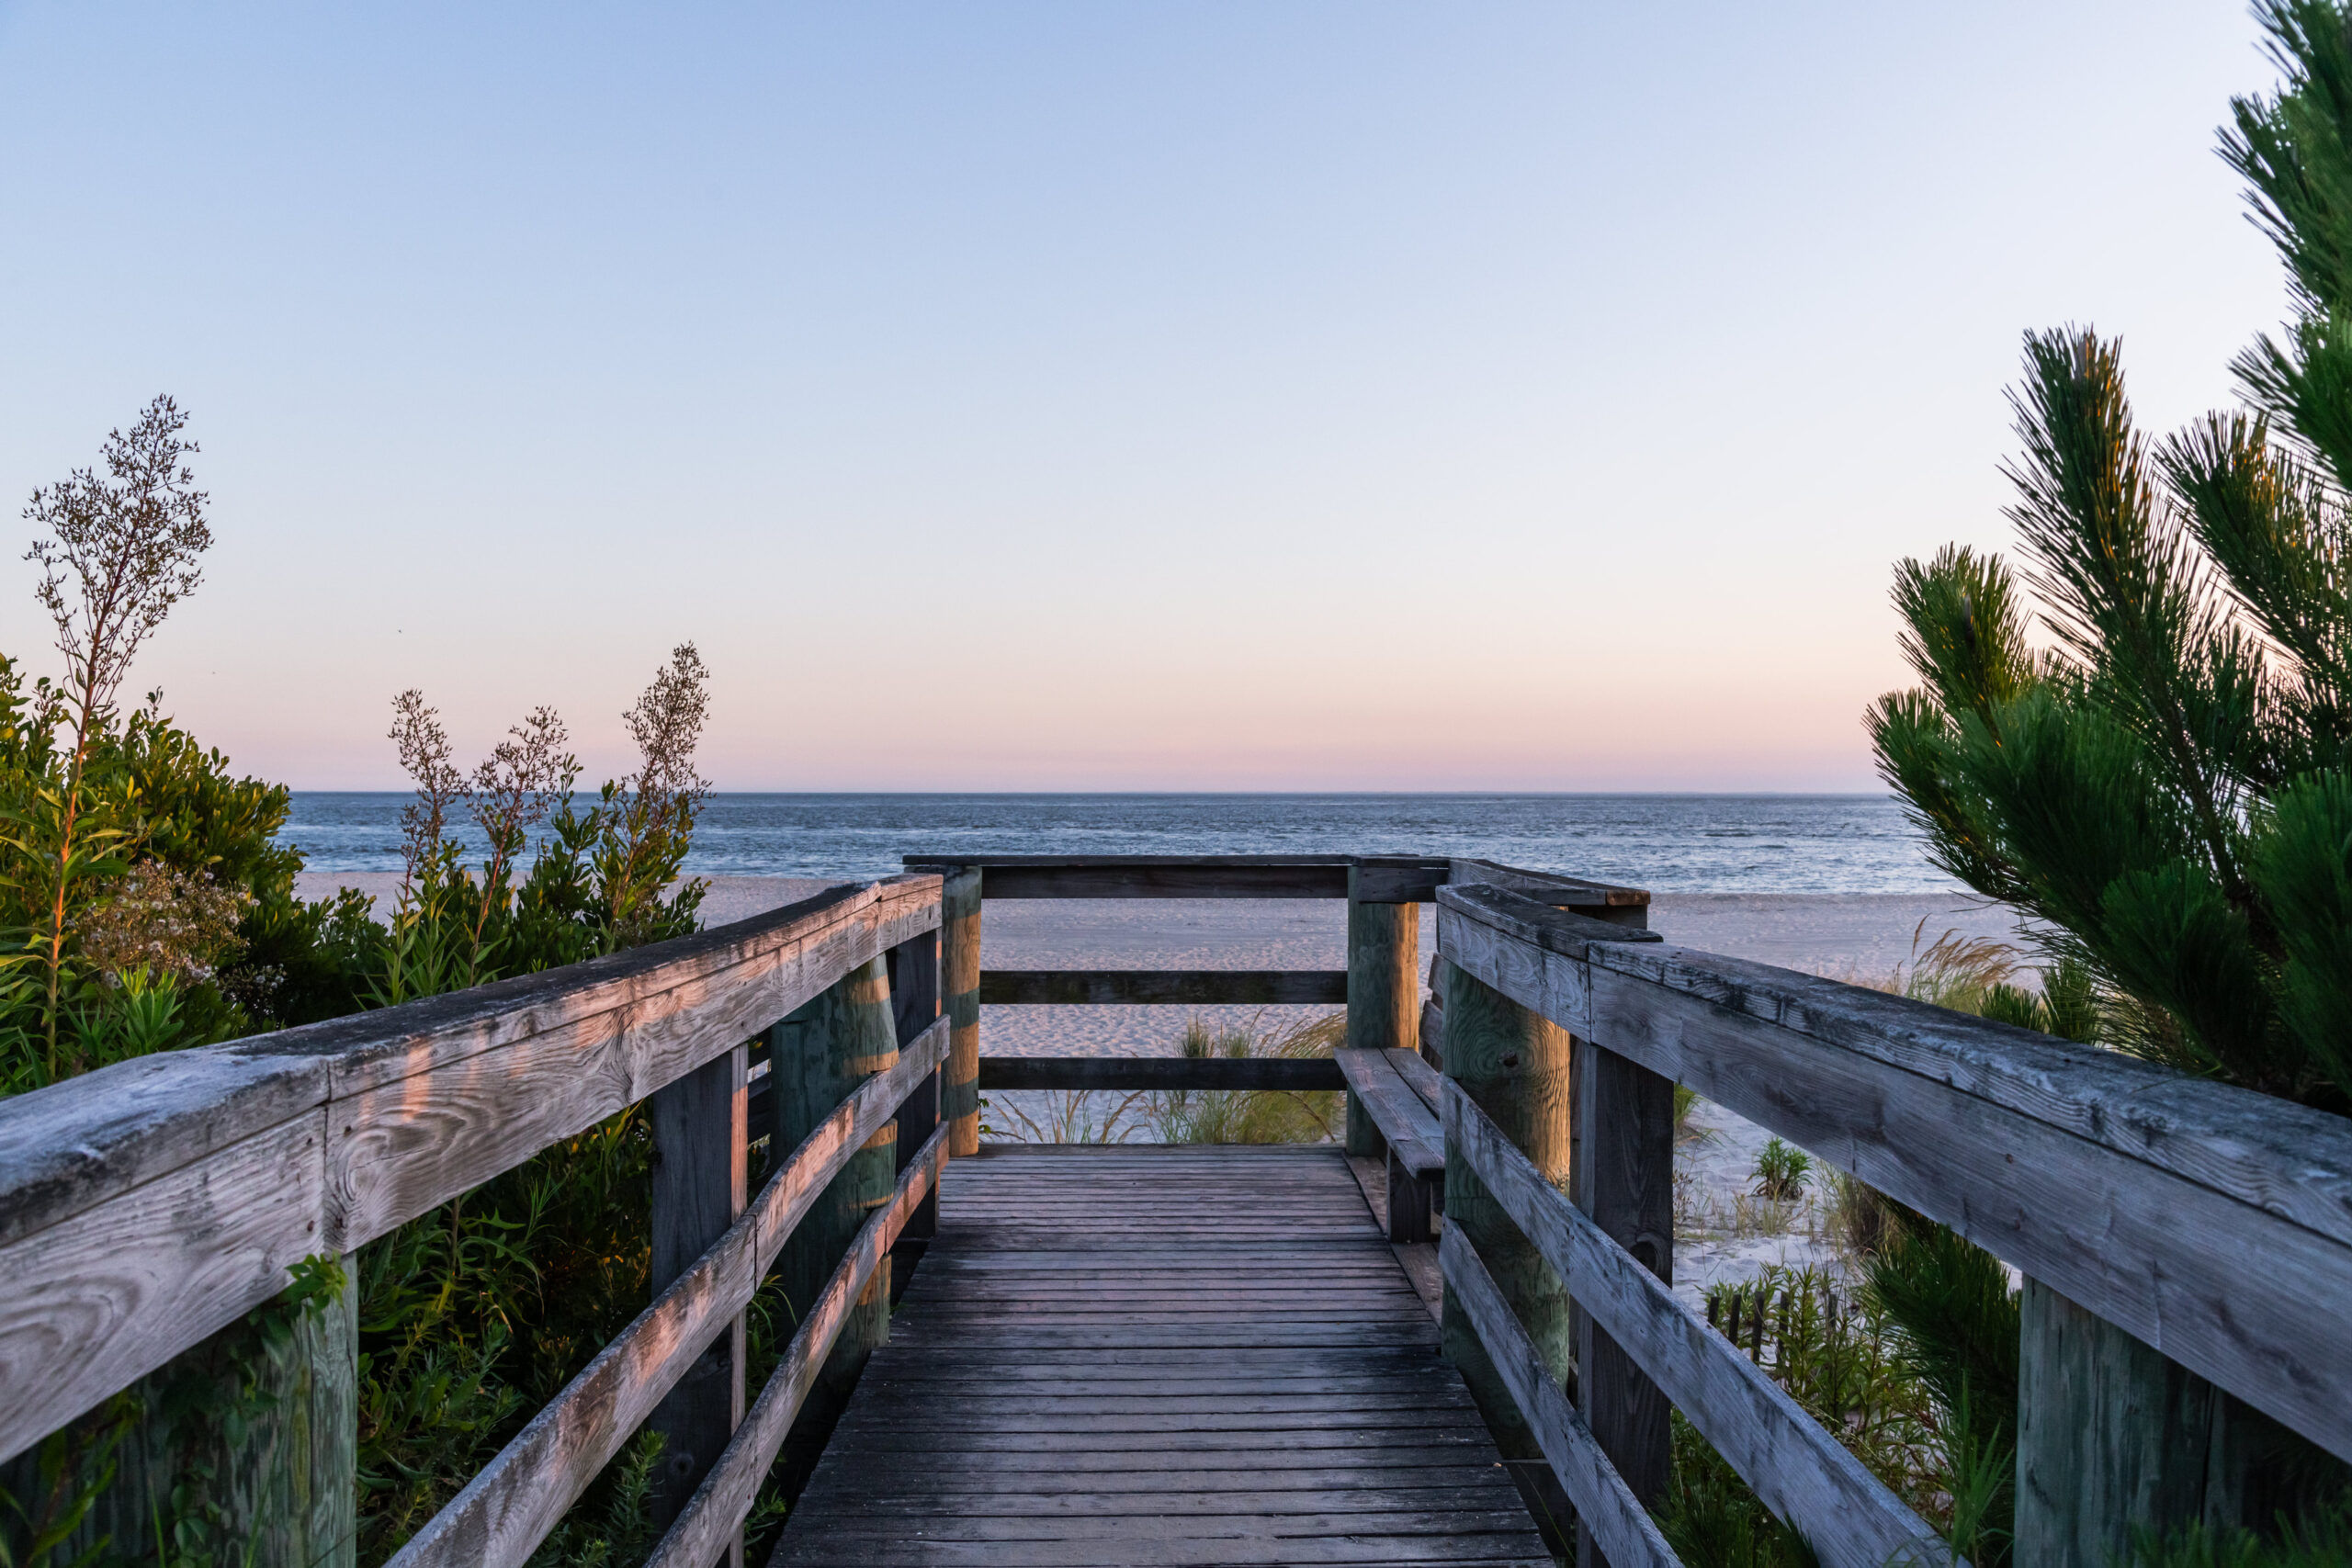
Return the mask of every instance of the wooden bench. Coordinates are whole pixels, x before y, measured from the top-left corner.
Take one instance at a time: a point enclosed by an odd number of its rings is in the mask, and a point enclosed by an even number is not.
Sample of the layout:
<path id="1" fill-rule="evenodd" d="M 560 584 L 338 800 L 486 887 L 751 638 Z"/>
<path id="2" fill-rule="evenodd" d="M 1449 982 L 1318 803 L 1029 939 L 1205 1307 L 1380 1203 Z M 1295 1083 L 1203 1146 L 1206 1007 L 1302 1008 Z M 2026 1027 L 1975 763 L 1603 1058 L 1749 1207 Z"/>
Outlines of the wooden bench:
<path id="1" fill-rule="evenodd" d="M 1429 1243 L 1435 1237 L 1432 1215 L 1442 1213 L 1443 1143 L 1436 1110 L 1439 1095 L 1436 1074 L 1414 1053 L 1402 1050 L 1341 1049 L 1333 1053 L 1351 1092 L 1378 1130 L 1385 1145 L 1390 1241 L 1400 1244 Z"/>

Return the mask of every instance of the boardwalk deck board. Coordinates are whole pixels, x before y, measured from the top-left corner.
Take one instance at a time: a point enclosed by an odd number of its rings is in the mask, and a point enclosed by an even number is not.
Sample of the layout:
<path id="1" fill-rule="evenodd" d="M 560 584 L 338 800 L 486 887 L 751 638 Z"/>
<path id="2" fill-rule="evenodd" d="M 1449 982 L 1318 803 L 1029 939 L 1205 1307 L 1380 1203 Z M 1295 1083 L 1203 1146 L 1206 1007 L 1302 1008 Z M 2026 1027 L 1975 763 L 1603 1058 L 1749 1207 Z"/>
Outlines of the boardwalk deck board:
<path id="1" fill-rule="evenodd" d="M 990 1150 L 951 1163 L 942 1189 L 939 1231 L 778 1542 L 776 1568 L 815 1565 L 1498 1563 L 1540 1568 L 1550 1561 L 1459 1375 L 1441 1359 L 1436 1331 L 1336 1149 L 1157 1148 Z"/>

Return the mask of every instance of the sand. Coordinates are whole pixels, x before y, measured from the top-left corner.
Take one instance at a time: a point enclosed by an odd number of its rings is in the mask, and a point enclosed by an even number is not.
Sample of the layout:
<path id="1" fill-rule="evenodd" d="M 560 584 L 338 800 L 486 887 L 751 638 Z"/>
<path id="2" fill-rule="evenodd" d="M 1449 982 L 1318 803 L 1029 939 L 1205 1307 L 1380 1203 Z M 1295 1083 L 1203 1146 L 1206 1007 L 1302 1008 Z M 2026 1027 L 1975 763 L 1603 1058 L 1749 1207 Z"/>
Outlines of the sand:
<path id="1" fill-rule="evenodd" d="M 1073 900 L 989 903 L 983 919 L 983 965 L 1005 968 L 1343 968 L 1345 962 L 1345 906 L 1330 900 Z M 1717 894 L 1657 894 L 1650 924 L 1671 942 L 1847 980 L 1885 977 L 1946 931 L 2005 941 L 2016 934 L 2010 912 L 1962 896 Z M 1677 1291 L 1695 1301 L 1712 1282 L 1749 1279 L 1768 1264 L 1837 1266 L 1826 1200 L 1818 1194 L 1784 1213 L 1759 1210 L 1750 1195 L 1757 1156 L 1769 1134 L 1716 1106 L 1701 1105 L 1691 1119 L 1698 1134 L 1677 1150 Z M 1328 1009 L 1245 1008 L 1039 1006 L 990 1008 L 982 1013 L 982 1050 L 993 1055 L 1171 1055 L 1190 1019 L 1268 1032 L 1311 1020 Z M 806 897 L 831 884 L 820 879 L 776 877 L 715 877 L 703 907 L 707 926 L 722 925 Z M 991 1126 L 1020 1131 L 1020 1115 L 1050 1125 L 1057 1111 L 1106 1112 L 1116 1097 L 1100 1096 L 1081 1106 L 1065 1095 L 991 1095 Z M 299 892 L 313 899 L 339 886 L 359 888 L 388 909 L 400 882 L 398 874 L 304 873 Z M 1422 953 L 1434 952 L 1433 908 L 1422 908 Z"/>

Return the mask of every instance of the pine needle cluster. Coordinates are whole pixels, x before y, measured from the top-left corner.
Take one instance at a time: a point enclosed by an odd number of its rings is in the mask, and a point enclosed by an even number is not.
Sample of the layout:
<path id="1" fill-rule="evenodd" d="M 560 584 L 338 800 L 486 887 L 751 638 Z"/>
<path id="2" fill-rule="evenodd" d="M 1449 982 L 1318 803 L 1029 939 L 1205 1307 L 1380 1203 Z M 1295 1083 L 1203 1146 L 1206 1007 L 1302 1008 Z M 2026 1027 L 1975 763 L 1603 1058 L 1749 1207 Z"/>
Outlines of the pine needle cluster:
<path id="1" fill-rule="evenodd" d="M 2282 341 L 2262 338 L 2233 365 L 2246 403 L 2154 442 L 2134 423 L 2117 343 L 2073 327 L 2027 335 L 2023 379 L 2010 396 L 2021 450 L 2007 467 L 2023 567 L 1957 546 L 1897 566 L 1894 596 L 1918 687 L 1883 697 L 1868 717 L 1882 773 L 1906 803 L 1938 864 L 1972 887 L 2035 917 L 2071 1028 L 2174 1066 L 2333 1109 L 2352 1105 L 2352 14 L 2337 0 L 2266 0 L 2256 8 L 2285 80 L 2277 96 L 2236 98 L 2222 153 L 2248 181 L 2254 215 L 2288 265 L 2298 315 Z"/>

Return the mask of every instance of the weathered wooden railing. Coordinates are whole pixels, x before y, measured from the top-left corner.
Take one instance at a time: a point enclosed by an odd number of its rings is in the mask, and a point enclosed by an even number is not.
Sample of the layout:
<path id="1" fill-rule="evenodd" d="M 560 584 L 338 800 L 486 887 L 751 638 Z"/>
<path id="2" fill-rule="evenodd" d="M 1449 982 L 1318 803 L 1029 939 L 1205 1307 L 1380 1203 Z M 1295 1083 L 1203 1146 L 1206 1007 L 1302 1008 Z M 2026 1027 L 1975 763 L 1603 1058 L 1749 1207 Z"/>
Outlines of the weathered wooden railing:
<path id="1" fill-rule="evenodd" d="M 652 1560 L 672 1568 L 741 1559 L 741 1525 L 830 1351 L 888 1332 L 882 1263 L 902 1231 L 918 1230 L 945 1149 L 934 1089 L 948 1035 L 936 988 L 941 879 L 915 874 L 820 897 L 695 938 L 317 1026 L 125 1063 L 0 1105 L 0 1457 L 12 1457 L 277 1295 L 300 1259 L 341 1257 L 632 1104 L 649 1100 L 656 1155 L 651 1213 L 653 1301 L 393 1559 L 403 1567 L 521 1565 L 632 1434 L 648 1427 L 666 1438 L 652 1505 L 668 1529 Z M 281 1496 L 249 1495 L 239 1557 L 273 1565 L 350 1562 L 354 1545 L 354 1325 L 350 1290 L 310 1345 L 302 1387 L 327 1391 L 254 1438 L 240 1463 L 300 1472 Z M 864 1217 L 826 1216 L 840 1259 L 805 1310 L 778 1371 L 745 1412 L 742 1314 L 773 1264 L 845 1170 Z M 114 1518 L 119 1550 L 143 1540 L 173 1477 Z M 763 1128 L 752 1129 L 751 1037 L 772 1041 Z M 747 1143 L 771 1135 L 770 1179 L 746 1194 Z"/>
<path id="2" fill-rule="evenodd" d="M 1948 1559 L 1920 1522 L 1748 1360 L 1672 1294 L 1672 1085 L 1679 1082 L 1964 1235 L 2026 1274 L 2014 1562 L 2099 1568 L 2137 1526 L 2268 1519 L 2257 1504 L 2260 1412 L 2341 1459 L 2352 1460 L 2352 1122 L 2104 1052 L 1832 981 L 1662 944 L 1498 887 L 1453 886 L 1436 891 L 1444 984 L 1446 1343 L 1499 1428 L 1521 1423 L 1578 1510 L 1586 1548 L 1621 1567 L 1673 1561 L 1645 1513 L 1667 1483 L 1671 1403 L 1832 1568 Z"/>
<path id="3" fill-rule="evenodd" d="M 1346 1081 L 1329 1060 L 1264 1058 L 1185 1061 L 1167 1058 L 978 1055 L 978 1018 L 983 1004 L 1346 1005 L 1346 1043 L 1352 1049 L 1417 1048 L 1420 1021 L 1419 908 L 1442 886 L 1503 886 L 1611 924 L 1644 925 L 1647 892 L 1529 872 L 1478 860 L 1396 856 L 906 856 L 907 871 L 938 874 L 944 881 L 944 1002 L 954 1032 L 942 1094 L 956 1154 L 978 1149 L 980 1090 L 1340 1089 Z M 1347 906 L 1347 968 L 1331 970 L 983 970 L 979 961 L 984 899 L 1345 899 Z M 1351 1154 L 1379 1155 L 1382 1145 L 1357 1094 L 1350 1094 L 1348 1144 Z"/>
<path id="4" fill-rule="evenodd" d="M 1671 1404 L 1836 1568 L 1944 1556 L 1927 1529 L 1758 1368 L 1672 1295 L 1672 1085 L 1679 1081 L 1973 1239 L 2026 1274 L 2016 1562 L 2099 1565 L 2131 1524 L 2237 1517 L 2255 1490 L 2255 1412 L 2352 1460 L 2352 1122 L 1897 998 L 1664 944 L 1645 929 L 1646 894 L 1465 861 L 1384 858 L 1048 859 L 949 858 L 681 942 L 284 1034 L 130 1062 L 0 1105 L 0 1456 L 12 1456 L 274 1297 L 301 1258 L 342 1256 L 628 1106 L 648 1099 L 656 1144 L 652 1303 L 401 1551 L 400 1564 L 520 1564 L 635 1430 L 661 1430 L 671 1462 L 655 1492 L 663 1568 L 740 1558 L 741 1524 L 833 1346 L 871 1344 L 888 1330 L 884 1258 L 919 1244 L 942 1158 L 976 1148 L 980 1089 L 1351 1089 L 1350 1152 L 1389 1155 L 1391 1224 L 1425 1234 L 1436 1181 L 1426 1110 L 1442 1120 L 1445 1342 L 1511 1459 L 1547 1465 L 1575 1506 L 1588 1562 L 1672 1562 L 1647 1511 L 1667 1483 Z M 982 897 L 1345 897 L 1348 970 L 989 972 L 978 962 Z M 978 1055 L 981 1002 L 1347 1002 L 1346 1062 L 993 1057 Z M 305 1564 L 351 1560 L 353 1330 L 348 1302 L 309 1343 L 311 1403 L 266 1462 L 307 1470 L 254 1561 Z M 844 1171 L 864 1221 L 842 1227 L 779 1371 L 746 1410 L 741 1314 Z M 1417 903 L 1438 904 L 1440 1010 L 1419 1013 Z M 771 1179 L 747 1194 L 745 1148 L 769 1129 Z M 764 1077 L 745 1041 L 765 1034 Z M 1441 1057 L 1442 1085 L 1409 1053 Z"/>

